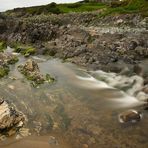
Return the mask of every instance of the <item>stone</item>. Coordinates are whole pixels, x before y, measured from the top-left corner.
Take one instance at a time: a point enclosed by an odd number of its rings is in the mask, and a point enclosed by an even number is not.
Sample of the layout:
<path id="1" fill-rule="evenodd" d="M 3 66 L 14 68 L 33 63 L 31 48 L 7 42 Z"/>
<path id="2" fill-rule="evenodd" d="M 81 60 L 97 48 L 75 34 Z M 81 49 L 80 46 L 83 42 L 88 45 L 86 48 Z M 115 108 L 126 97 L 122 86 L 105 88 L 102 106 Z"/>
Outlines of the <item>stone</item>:
<path id="1" fill-rule="evenodd" d="M 24 70 L 25 69 L 29 71 L 39 71 L 39 69 L 38 64 L 34 61 L 30 59 L 29 59 L 24 66 Z"/>
<path id="2" fill-rule="evenodd" d="M 135 41 L 131 41 L 129 45 L 129 49 L 132 50 L 134 50 L 138 45 L 139 44 Z"/>
<path id="3" fill-rule="evenodd" d="M 33 85 L 36 85 L 44 83 L 45 80 L 42 74 L 40 74 L 40 71 L 38 65 L 35 61 L 29 59 L 24 65 L 20 65 L 18 66 L 18 70 L 27 77 L 27 79 L 32 81 L 36 84 Z"/>
<path id="4" fill-rule="evenodd" d="M 20 136 L 25 137 L 30 136 L 32 134 L 30 133 L 28 128 L 21 128 L 19 131 Z"/>
<path id="5" fill-rule="evenodd" d="M 19 64 L 18 69 L 21 73 L 25 75 L 28 80 L 32 81 L 32 85 L 35 87 L 36 87 L 40 84 L 42 84 L 47 81 L 49 83 L 50 83 L 54 81 L 54 77 L 53 79 L 49 74 L 46 74 L 46 76 L 43 76 L 40 72 L 38 64 L 33 60 L 29 59 L 24 65 L 20 65 Z"/>
<path id="6" fill-rule="evenodd" d="M 9 136 L 11 136 L 15 134 L 18 130 L 20 128 L 24 125 L 26 117 L 25 119 L 25 116 L 10 104 L 5 101 L 5 100 L 1 98 L 0 101 L 0 135 L 2 130 L 4 135 L 5 134 Z"/>
<path id="7" fill-rule="evenodd" d="M 130 123 L 128 122 L 132 123 L 135 123 L 141 120 L 142 118 L 142 113 L 139 112 L 135 110 L 128 110 L 120 114 L 119 115 L 119 122 L 122 123 Z"/>
<path id="8" fill-rule="evenodd" d="M 133 68 L 133 71 L 138 75 L 143 76 L 143 72 L 144 74 L 143 69 L 141 66 L 137 64 L 137 66 L 136 64 Z"/>
<path id="9" fill-rule="evenodd" d="M 48 143 L 51 145 L 58 145 L 58 142 L 56 138 L 52 136 L 50 136 L 49 139 Z"/>
<path id="10" fill-rule="evenodd" d="M 148 48 L 143 47 L 139 46 L 138 45 L 135 49 L 135 50 L 140 56 L 147 57 L 148 55 Z"/>

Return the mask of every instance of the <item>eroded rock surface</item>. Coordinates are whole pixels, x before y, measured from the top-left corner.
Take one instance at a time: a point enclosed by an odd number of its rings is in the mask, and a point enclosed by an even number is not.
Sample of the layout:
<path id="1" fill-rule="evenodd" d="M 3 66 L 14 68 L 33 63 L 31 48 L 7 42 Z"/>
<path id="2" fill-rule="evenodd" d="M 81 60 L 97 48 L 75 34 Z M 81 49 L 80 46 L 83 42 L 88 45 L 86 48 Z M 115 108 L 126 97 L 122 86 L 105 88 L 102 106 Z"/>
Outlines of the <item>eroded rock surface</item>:
<path id="1" fill-rule="evenodd" d="M 0 138 L 3 135 L 7 136 L 11 136 L 17 133 L 20 128 L 23 127 L 24 124 L 26 119 L 24 114 L 19 111 L 10 104 L 6 102 L 6 101 L 2 99 L 4 98 L 0 98 Z"/>
<path id="2" fill-rule="evenodd" d="M 24 65 L 20 65 L 18 66 L 18 70 L 27 77 L 27 79 L 32 81 L 34 85 L 37 85 L 42 84 L 46 81 L 50 82 L 55 80 L 53 79 L 55 78 L 50 77 L 50 76 L 49 74 L 45 75 L 47 76 L 45 77 L 41 74 L 37 63 L 33 60 L 29 59 Z"/>

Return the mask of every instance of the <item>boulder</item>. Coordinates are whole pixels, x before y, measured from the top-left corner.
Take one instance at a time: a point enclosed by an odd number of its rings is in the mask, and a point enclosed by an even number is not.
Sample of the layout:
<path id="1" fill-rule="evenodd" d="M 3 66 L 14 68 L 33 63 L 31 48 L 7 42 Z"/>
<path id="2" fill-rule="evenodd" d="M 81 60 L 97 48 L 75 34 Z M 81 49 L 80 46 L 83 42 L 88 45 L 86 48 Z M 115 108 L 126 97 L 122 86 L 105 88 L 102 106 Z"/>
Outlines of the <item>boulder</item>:
<path id="1" fill-rule="evenodd" d="M 16 133 L 20 127 L 21 128 L 24 124 L 25 120 L 25 116 L 10 104 L 6 102 L 3 98 L 0 98 L 0 134 L 12 135 Z"/>
<path id="2" fill-rule="evenodd" d="M 119 122 L 122 123 L 130 123 L 128 122 L 132 123 L 135 123 L 141 120 L 142 119 L 142 115 L 139 111 L 133 110 L 128 110 L 120 114 L 119 115 Z"/>
<path id="3" fill-rule="evenodd" d="M 49 74 L 45 75 L 47 76 L 45 77 L 41 74 L 37 63 L 33 60 L 29 59 L 24 65 L 19 65 L 18 68 L 19 71 L 26 76 L 27 79 L 32 81 L 33 86 L 39 86 L 37 85 L 42 84 L 46 81 L 48 82 L 52 82 L 54 81 L 54 77 L 53 79 Z"/>
<path id="4" fill-rule="evenodd" d="M 28 71 L 33 71 L 31 72 L 35 71 L 37 71 L 35 72 L 39 71 L 39 69 L 38 64 L 34 61 L 29 59 L 24 66 L 24 69 Z"/>
<path id="5" fill-rule="evenodd" d="M 26 79 L 33 81 L 35 85 L 41 84 L 44 83 L 45 80 L 43 76 L 40 72 L 38 65 L 36 62 L 30 59 L 23 65 L 19 65 L 18 68 L 18 70 L 28 78 Z"/>

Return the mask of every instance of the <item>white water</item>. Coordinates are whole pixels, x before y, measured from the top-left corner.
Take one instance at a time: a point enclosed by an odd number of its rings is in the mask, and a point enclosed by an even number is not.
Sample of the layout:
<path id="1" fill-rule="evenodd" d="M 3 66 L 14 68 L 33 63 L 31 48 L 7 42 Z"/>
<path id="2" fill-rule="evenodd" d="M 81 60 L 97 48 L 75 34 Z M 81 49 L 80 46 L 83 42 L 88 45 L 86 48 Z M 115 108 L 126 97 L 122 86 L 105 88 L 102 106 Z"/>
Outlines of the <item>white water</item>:
<path id="1" fill-rule="evenodd" d="M 127 107 L 140 105 L 145 103 L 145 102 L 148 97 L 148 95 L 143 92 L 142 91 L 143 85 L 143 81 L 144 81 L 142 77 L 136 75 L 129 77 L 123 75 L 119 75 L 115 73 L 107 73 L 103 71 L 99 70 L 97 71 L 91 71 L 89 76 L 88 77 L 76 76 L 79 81 L 80 81 L 79 86 L 89 89 L 116 89 L 120 91 L 121 97 L 117 98 L 113 98 L 110 100 L 115 101 L 116 101 L 117 106 L 120 107 Z M 125 87 L 125 91 L 124 89 Z"/>

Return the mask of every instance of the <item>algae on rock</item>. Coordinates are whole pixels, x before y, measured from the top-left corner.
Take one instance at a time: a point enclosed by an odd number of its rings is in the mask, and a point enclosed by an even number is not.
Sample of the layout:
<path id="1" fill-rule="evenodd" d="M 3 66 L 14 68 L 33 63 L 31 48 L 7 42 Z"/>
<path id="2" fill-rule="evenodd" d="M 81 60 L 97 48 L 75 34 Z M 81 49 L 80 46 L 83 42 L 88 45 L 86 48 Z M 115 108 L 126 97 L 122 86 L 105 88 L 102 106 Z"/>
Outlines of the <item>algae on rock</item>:
<path id="1" fill-rule="evenodd" d="M 48 74 L 47 73 L 45 78 L 40 72 L 38 64 L 34 61 L 30 59 L 23 65 L 19 65 L 18 68 L 18 70 L 23 74 L 25 75 L 28 80 L 32 81 L 33 86 L 37 86 L 44 83 L 46 81 L 50 83 L 54 81 L 54 78 L 53 78 Z"/>
<path id="2" fill-rule="evenodd" d="M 6 42 L 2 41 L 0 41 L 0 52 L 2 52 L 6 49 L 7 45 Z"/>

